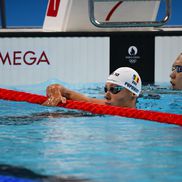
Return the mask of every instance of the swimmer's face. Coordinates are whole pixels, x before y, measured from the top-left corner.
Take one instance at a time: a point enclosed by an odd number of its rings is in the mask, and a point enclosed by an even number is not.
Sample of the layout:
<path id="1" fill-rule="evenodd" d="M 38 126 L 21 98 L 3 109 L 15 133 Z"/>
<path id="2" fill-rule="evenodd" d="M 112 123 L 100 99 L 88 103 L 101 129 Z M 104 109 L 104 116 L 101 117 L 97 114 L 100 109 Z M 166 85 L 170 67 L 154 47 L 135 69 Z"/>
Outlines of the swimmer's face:
<path id="1" fill-rule="evenodd" d="M 133 93 L 132 93 L 128 90 L 125 88 L 112 83 L 106 83 L 105 88 L 105 94 L 106 104 L 109 105 L 124 107 L 128 107 L 130 105 L 130 101 L 131 103 L 133 99 Z"/>
<path id="2" fill-rule="evenodd" d="M 174 62 L 172 66 L 172 71 L 170 75 L 171 81 L 170 79 L 171 86 L 172 84 L 172 89 L 182 90 L 182 54 L 180 54 Z"/>

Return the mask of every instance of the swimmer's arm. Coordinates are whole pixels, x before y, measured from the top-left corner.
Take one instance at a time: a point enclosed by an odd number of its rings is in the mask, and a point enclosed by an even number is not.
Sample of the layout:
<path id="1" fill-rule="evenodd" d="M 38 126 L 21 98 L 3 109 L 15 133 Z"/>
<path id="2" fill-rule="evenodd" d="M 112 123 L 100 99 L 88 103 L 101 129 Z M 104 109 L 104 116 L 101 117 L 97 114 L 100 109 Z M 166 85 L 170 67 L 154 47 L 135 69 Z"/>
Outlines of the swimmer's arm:
<path id="1" fill-rule="evenodd" d="M 90 102 L 100 104 L 105 104 L 105 101 L 100 99 L 92 98 L 91 98 L 79 93 L 66 88 L 63 86 L 58 84 L 54 84 L 49 86 L 48 86 L 46 91 L 48 99 L 43 104 L 43 105 L 48 106 L 55 106 L 59 104 L 57 103 L 66 103 L 66 100 L 74 100 L 79 101 Z"/>

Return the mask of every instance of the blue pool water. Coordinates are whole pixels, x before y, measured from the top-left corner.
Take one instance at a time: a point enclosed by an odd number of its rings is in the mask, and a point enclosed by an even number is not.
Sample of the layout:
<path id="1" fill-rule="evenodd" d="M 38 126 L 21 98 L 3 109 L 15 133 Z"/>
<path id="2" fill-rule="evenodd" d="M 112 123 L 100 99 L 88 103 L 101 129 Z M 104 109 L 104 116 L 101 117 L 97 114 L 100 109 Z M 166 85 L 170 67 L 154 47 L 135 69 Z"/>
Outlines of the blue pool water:
<path id="1" fill-rule="evenodd" d="M 20 167 L 20 171 L 26 169 L 41 176 L 48 177 L 49 181 L 56 178 L 71 179 L 79 181 L 110 182 L 118 182 L 122 181 L 127 182 L 143 182 L 164 181 L 168 182 L 175 181 L 182 181 L 182 127 L 175 125 L 164 124 L 143 120 L 113 116 L 107 116 L 93 115 L 79 111 L 69 110 L 63 108 L 51 107 L 45 107 L 33 104 L 0 100 L 0 181 L 12 178 L 16 181 L 20 181 L 23 179 L 26 181 L 41 181 L 41 178 L 20 175 L 16 175 L 11 170 Z M 173 90 L 147 86 L 144 90 L 143 96 L 139 98 L 137 104 L 138 108 L 143 109 L 182 114 L 182 92 Z M 91 85 L 87 86 L 77 85 L 75 89 L 89 95 L 101 97 L 104 95 L 100 86 Z M 39 87 L 19 88 L 22 90 L 34 93 L 45 94 L 44 85 Z M 5 165 L 9 166 L 5 174 L 3 170 Z"/>

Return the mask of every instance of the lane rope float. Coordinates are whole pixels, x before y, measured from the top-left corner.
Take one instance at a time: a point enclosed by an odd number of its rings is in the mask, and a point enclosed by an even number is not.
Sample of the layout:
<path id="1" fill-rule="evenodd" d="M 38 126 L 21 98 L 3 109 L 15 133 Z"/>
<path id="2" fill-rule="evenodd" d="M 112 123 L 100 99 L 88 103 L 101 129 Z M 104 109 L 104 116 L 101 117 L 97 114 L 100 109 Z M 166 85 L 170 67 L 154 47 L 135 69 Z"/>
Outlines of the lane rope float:
<path id="1" fill-rule="evenodd" d="M 64 103 L 59 103 L 58 106 L 70 109 L 75 109 L 90 112 L 94 114 L 97 114 L 112 115 L 125 117 L 139 119 L 154 121 L 162 123 L 174 124 L 182 126 L 182 115 L 178 114 L 167 113 L 161 112 L 144 110 L 131 108 L 123 108 L 114 106 L 104 105 L 97 104 L 93 103 L 79 101 L 67 100 L 67 103 L 63 104 Z M 35 94 L 19 91 L 12 90 L 1 88 L 0 89 L 0 99 L 13 101 L 26 102 L 37 104 L 41 104 L 47 100 L 47 97 L 45 96 Z"/>

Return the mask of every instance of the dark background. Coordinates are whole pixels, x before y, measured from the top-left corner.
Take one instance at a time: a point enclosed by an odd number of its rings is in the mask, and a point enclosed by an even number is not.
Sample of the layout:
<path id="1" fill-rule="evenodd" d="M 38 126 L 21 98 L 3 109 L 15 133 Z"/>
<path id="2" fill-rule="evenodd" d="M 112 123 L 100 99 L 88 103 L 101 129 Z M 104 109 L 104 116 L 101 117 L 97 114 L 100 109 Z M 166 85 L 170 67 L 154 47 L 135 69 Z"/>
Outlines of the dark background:
<path id="1" fill-rule="evenodd" d="M 141 77 L 143 84 L 148 83 L 154 83 L 154 59 L 155 59 L 154 55 L 154 51 L 155 47 L 154 42 L 155 37 L 152 35 L 145 33 L 138 33 L 133 33 L 121 34 L 115 35 L 111 35 L 110 42 L 110 72 L 112 72 L 116 69 L 123 66 L 131 67 L 137 71 Z M 129 55 L 128 50 L 130 46 L 135 46 L 138 50 L 137 54 L 133 56 Z M 131 63 L 128 58 L 129 56 L 137 61 L 135 63 Z"/>

